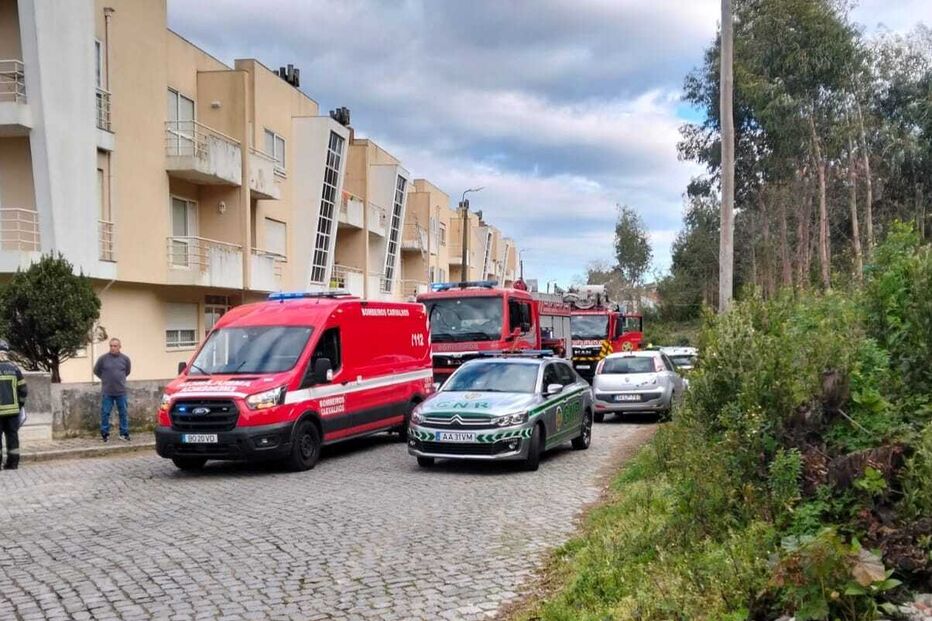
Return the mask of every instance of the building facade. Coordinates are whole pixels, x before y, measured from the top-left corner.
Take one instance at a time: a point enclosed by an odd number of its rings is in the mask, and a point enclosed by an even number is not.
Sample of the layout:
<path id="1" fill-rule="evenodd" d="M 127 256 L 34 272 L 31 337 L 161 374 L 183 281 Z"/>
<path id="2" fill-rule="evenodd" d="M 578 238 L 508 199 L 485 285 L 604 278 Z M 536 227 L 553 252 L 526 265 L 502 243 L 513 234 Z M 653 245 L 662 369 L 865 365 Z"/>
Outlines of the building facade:
<path id="1" fill-rule="evenodd" d="M 47 253 L 59 252 L 90 278 L 103 303 L 99 325 L 110 336 L 119 337 L 134 360 L 134 379 L 169 378 L 228 307 L 261 299 L 274 290 L 320 290 L 339 286 L 371 299 L 405 299 L 427 288 L 429 282 L 463 278 L 458 250 L 463 227 L 446 194 L 425 180 L 415 180 L 396 157 L 321 111 L 316 101 L 300 90 L 293 75 L 282 76 L 253 59 L 240 59 L 228 66 L 166 27 L 166 0 L 0 0 L 0 281 Z M 494 276 L 504 283 L 514 279 L 514 245 L 470 213 L 470 279 Z M 64 381 L 91 381 L 93 361 L 107 346 L 91 342 L 82 354 L 62 367 Z"/>

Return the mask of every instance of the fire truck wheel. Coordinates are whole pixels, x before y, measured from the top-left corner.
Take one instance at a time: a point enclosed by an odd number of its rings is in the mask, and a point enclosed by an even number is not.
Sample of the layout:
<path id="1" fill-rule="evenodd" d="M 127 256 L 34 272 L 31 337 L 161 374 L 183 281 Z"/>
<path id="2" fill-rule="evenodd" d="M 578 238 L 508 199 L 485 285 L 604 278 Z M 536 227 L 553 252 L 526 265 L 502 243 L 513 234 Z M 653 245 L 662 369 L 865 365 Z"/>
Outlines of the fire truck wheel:
<path id="1" fill-rule="evenodd" d="M 191 457 L 177 456 L 172 458 L 173 464 L 179 469 L 183 471 L 196 471 L 202 469 L 208 459 L 199 457 Z"/>
<path id="2" fill-rule="evenodd" d="M 393 430 L 398 433 L 398 441 L 406 443 L 408 438 L 408 431 L 411 413 L 418 404 L 418 401 L 412 401 L 408 409 L 404 415 L 404 419 L 401 425 Z"/>
<path id="3" fill-rule="evenodd" d="M 293 471 L 303 471 L 311 469 L 315 466 L 319 458 L 321 444 L 320 435 L 315 425 L 309 420 L 304 420 L 299 423 L 295 431 L 293 444 L 291 453 L 286 460 L 286 466 Z"/>
<path id="4" fill-rule="evenodd" d="M 596 412 L 594 416 L 594 421 L 598 423 L 604 422 L 604 412 Z"/>
<path id="5" fill-rule="evenodd" d="M 543 436 L 540 424 L 534 426 L 534 430 L 530 439 L 530 444 L 527 456 L 521 466 L 524 471 L 534 471 L 538 470 L 541 455 L 543 451 Z"/>
<path id="6" fill-rule="evenodd" d="M 591 443 L 592 419 L 592 414 L 588 411 L 586 411 L 583 416 L 581 432 L 580 435 L 572 440 L 572 447 L 576 450 L 584 450 L 588 449 Z"/>
<path id="7" fill-rule="evenodd" d="M 431 457 L 419 456 L 418 455 L 417 460 L 419 467 L 425 468 L 432 467 L 435 462 L 435 458 Z"/>

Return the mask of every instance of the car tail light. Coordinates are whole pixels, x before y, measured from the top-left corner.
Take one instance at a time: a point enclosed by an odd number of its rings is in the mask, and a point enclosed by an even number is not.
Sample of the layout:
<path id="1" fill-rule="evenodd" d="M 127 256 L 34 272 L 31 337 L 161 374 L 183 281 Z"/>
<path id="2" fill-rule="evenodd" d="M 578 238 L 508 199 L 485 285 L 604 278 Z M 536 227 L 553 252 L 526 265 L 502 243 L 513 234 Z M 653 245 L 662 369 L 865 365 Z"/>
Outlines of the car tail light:
<path id="1" fill-rule="evenodd" d="M 662 361 L 658 358 L 654 358 L 654 360 L 655 372 L 659 373 L 663 371 L 664 367 Z"/>

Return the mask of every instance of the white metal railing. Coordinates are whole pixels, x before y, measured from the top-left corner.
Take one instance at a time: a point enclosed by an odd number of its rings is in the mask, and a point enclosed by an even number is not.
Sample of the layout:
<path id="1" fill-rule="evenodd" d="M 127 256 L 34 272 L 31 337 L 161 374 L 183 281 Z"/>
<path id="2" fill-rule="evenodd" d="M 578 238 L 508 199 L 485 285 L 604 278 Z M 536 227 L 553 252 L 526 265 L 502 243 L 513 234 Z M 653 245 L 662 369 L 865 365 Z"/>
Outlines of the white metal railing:
<path id="1" fill-rule="evenodd" d="M 362 275 L 364 270 L 353 267 L 338 264 L 333 266 L 330 282 L 330 287 L 336 289 L 347 289 L 347 278 L 349 274 L 355 274 Z"/>
<path id="2" fill-rule="evenodd" d="M 96 109 L 97 115 L 96 119 L 98 128 L 107 131 L 111 131 L 111 93 L 104 89 L 98 87 L 96 90 Z"/>
<path id="3" fill-rule="evenodd" d="M 275 158 L 271 155 L 254 147 L 250 147 L 250 152 L 260 158 L 265 160 L 274 166 L 276 162 Z"/>
<path id="4" fill-rule="evenodd" d="M 389 279 L 384 277 L 384 273 L 370 273 L 370 278 L 378 281 L 379 285 L 379 292 L 386 294 L 392 294 L 395 289 L 395 283 L 394 279 Z"/>
<path id="5" fill-rule="evenodd" d="M 24 66 L 22 61 L 14 59 L 4 59 L 0 61 L 0 102 L 26 103 L 25 77 Z"/>
<path id="6" fill-rule="evenodd" d="M 18 208 L 0 208 L 0 249 L 15 251 L 40 251 L 40 242 L 38 216 L 37 212 Z"/>
<path id="7" fill-rule="evenodd" d="M 414 223 L 406 223 L 403 230 L 402 243 L 403 248 L 412 248 L 425 253 L 427 244 L 427 230 L 421 225 Z"/>
<path id="8" fill-rule="evenodd" d="M 215 253 L 230 254 L 241 253 L 242 249 L 240 245 L 205 238 L 189 236 L 175 236 L 167 238 L 168 256 L 169 267 L 176 269 L 200 269 L 205 271 L 211 266 L 211 255 Z"/>
<path id="9" fill-rule="evenodd" d="M 207 158 L 210 139 L 219 140 L 237 148 L 241 147 L 239 141 L 198 122 L 191 120 L 183 120 L 181 121 L 166 121 L 166 154 L 173 157 L 180 156 L 193 156 L 199 158 Z"/>
<path id="10" fill-rule="evenodd" d="M 284 255 L 256 248 L 252 248 L 252 255 L 254 256 L 268 259 L 272 261 L 274 266 L 274 274 L 276 278 L 280 279 L 283 271 L 283 264 L 287 261 L 287 257 Z"/>
<path id="11" fill-rule="evenodd" d="M 112 262 L 115 261 L 114 246 L 114 223 L 110 221 L 99 220 L 99 260 Z"/>
<path id="12" fill-rule="evenodd" d="M 369 213 L 370 220 L 369 224 L 370 228 L 377 225 L 383 228 L 387 227 L 388 215 L 386 209 L 370 202 L 369 204 L 370 214 Z"/>

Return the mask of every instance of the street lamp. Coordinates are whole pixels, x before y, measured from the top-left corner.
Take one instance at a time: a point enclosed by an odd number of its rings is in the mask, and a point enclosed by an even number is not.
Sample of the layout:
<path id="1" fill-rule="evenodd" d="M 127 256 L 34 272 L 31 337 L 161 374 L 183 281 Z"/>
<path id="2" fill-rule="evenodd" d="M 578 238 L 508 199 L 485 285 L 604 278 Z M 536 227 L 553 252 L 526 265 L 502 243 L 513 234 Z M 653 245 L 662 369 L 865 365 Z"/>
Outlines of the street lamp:
<path id="1" fill-rule="evenodd" d="M 463 192 L 461 200 L 459 205 L 463 213 L 462 253 L 461 281 L 468 281 L 468 266 L 467 262 L 468 250 L 468 231 L 469 227 L 468 216 L 468 210 L 469 204 L 465 194 L 478 192 L 484 189 L 484 185 L 479 187 L 467 189 Z"/>

